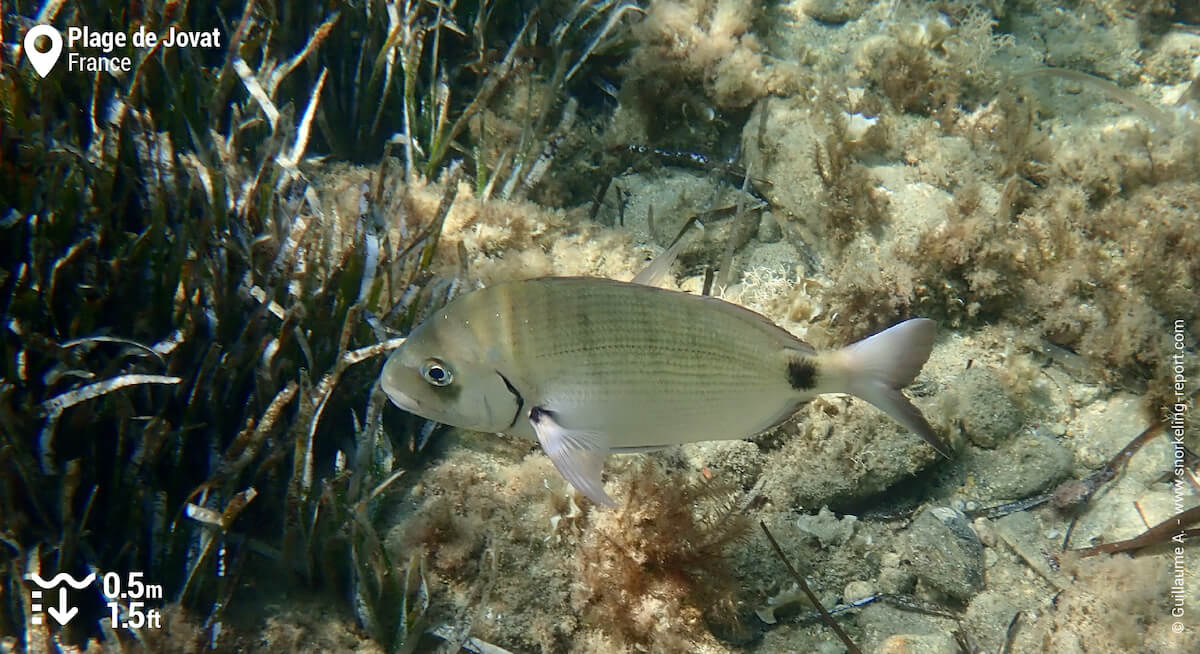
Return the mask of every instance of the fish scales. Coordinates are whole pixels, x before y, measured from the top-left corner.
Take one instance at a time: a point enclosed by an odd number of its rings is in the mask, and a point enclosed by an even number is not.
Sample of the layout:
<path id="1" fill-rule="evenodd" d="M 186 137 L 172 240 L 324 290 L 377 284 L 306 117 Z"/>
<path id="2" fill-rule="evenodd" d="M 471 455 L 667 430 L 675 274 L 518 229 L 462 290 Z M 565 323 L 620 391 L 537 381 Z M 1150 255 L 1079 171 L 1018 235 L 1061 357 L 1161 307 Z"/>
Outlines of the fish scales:
<path id="1" fill-rule="evenodd" d="M 496 299 L 502 314 L 520 312 L 529 319 L 510 322 L 503 342 L 511 347 L 506 356 L 513 361 L 513 374 L 527 380 L 534 394 L 566 395 L 574 401 L 597 403 L 588 414 L 621 410 L 662 430 L 670 427 L 645 414 L 669 414 L 668 409 L 687 409 L 692 415 L 678 432 L 701 428 L 753 430 L 764 422 L 762 415 L 746 415 L 740 408 L 768 398 L 774 416 L 797 400 L 788 393 L 778 328 L 741 309 L 700 297 L 622 283 L 597 284 L 596 280 L 547 279 L 499 286 Z M 618 446 L 646 445 L 637 439 L 654 436 L 651 445 L 664 445 L 691 439 L 695 433 L 615 434 Z M 702 434 L 715 438 L 732 436 L 709 429 Z M 715 419 L 710 414 L 743 414 Z"/>
<path id="2" fill-rule="evenodd" d="M 663 362 L 678 361 L 682 371 L 690 372 L 713 363 L 731 365 L 752 363 L 778 349 L 780 339 L 752 333 L 779 329 L 764 322 L 759 324 L 730 317 L 727 311 L 713 311 L 714 303 L 699 297 L 624 284 L 610 288 L 606 285 L 576 284 L 571 280 L 533 280 L 525 284 L 501 286 L 509 313 L 521 313 L 531 317 L 526 325 L 510 324 L 506 338 L 514 350 L 534 361 L 545 362 L 580 354 L 595 363 L 598 357 L 611 362 L 616 357 L 642 357 L 663 353 Z"/>
<path id="3" fill-rule="evenodd" d="M 565 479 L 597 503 L 612 505 L 601 480 L 602 465 L 610 452 L 641 450 L 694 441 L 748 438 L 788 418 L 801 404 L 824 392 L 852 393 L 872 403 L 946 455 L 948 447 L 901 391 L 917 374 L 932 350 L 935 328 L 930 320 L 912 319 L 840 350 L 820 353 L 756 313 L 721 300 L 618 281 L 587 278 L 543 278 L 494 285 L 459 297 L 413 330 L 406 342 L 389 357 L 381 376 L 381 386 L 396 405 L 429 419 L 478 431 L 502 432 L 539 441 Z"/>

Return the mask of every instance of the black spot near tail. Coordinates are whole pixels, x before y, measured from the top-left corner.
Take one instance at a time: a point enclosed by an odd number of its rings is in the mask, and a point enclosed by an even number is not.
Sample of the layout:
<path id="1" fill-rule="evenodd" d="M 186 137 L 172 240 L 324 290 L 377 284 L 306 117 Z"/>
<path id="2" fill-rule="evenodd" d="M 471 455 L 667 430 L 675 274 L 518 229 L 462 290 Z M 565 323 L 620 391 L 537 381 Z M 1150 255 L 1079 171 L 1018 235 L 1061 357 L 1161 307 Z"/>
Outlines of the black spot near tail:
<path id="1" fill-rule="evenodd" d="M 811 358 L 801 357 L 789 361 L 787 370 L 788 380 L 793 389 L 799 391 L 807 391 L 815 388 L 816 382 L 817 369 L 815 363 Z"/>

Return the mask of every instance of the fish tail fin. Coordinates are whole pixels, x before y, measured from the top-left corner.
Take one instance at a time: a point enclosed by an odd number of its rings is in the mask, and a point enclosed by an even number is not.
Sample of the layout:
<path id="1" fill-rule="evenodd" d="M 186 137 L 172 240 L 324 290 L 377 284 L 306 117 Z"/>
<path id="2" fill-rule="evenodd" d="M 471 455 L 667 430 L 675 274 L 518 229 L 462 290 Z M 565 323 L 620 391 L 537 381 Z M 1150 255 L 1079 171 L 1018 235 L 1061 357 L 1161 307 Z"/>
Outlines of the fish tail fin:
<path id="1" fill-rule="evenodd" d="M 942 456 L 950 458 L 951 449 L 945 440 L 932 427 L 920 411 L 901 391 L 915 379 L 931 353 L 936 331 L 934 321 L 927 319 L 910 319 L 844 348 L 836 353 L 841 368 L 839 377 L 842 388 L 830 389 L 852 394 L 874 405 L 901 425 L 921 437 Z"/>

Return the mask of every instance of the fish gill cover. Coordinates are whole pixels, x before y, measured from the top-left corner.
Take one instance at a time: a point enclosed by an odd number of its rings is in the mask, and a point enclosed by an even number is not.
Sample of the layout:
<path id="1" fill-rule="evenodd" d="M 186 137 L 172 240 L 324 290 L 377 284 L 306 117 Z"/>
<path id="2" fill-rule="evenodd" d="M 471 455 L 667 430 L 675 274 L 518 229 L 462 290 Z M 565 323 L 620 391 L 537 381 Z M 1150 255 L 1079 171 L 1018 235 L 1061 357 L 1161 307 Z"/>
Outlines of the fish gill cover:
<path id="1" fill-rule="evenodd" d="M 863 651 L 1186 651 L 1198 625 L 1195 388 L 1200 256 L 1197 101 L 1200 17 L 1189 2 L 980 2 L 671 0 L 554 2 L 5 2 L 0 77 L 0 648 L 32 652 L 94 647 L 120 651 L 417 651 L 441 647 L 483 651 L 816 651 L 838 646 L 769 542 L 748 526 L 760 519 Z M 861 403 L 819 398 L 778 429 L 748 441 L 695 444 L 610 465 L 608 484 L 625 505 L 603 512 L 562 484 L 546 458 L 525 444 L 438 427 L 392 408 L 376 384 L 383 358 L 412 327 L 458 292 L 509 278 L 576 274 L 629 279 L 695 215 L 704 226 L 666 284 L 747 305 L 818 347 L 841 346 L 911 316 L 935 318 L 943 334 L 915 387 L 916 402 L 958 449 L 946 463 Z M 24 41 L 41 24 L 63 39 L 56 60 L 35 65 Z M 132 587 L 133 572 L 162 593 L 138 608 L 104 583 Z M 39 58 L 55 49 L 44 29 L 29 40 Z M 68 591 L 60 574 L 93 581 Z M 154 609 L 158 624 L 129 625 Z"/>

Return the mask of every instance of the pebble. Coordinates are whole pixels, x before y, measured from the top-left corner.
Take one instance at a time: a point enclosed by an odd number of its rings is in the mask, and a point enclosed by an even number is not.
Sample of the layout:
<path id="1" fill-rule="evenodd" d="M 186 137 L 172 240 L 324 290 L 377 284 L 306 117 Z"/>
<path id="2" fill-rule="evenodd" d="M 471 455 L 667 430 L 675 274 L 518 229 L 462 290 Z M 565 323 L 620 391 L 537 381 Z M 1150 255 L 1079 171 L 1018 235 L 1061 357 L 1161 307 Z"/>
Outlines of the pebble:
<path id="1" fill-rule="evenodd" d="M 982 450 L 968 466 L 981 481 L 981 487 L 985 488 L 990 498 L 997 501 L 1024 498 L 1048 489 L 1070 475 L 1073 463 L 1073 453 L 1049 435 L 1023 435 L 996 450 Z"/>
<path id="2" fill-rule="evenodd" d="M 844 603 L 850 604 L 869 597 L 874 594 L 874 587 L 870 582 L 859 580 L 855 580 L 848 583 L 845 587 L 842 598 Z"/>
<path id="3" fill-rule="evenodd" d="M 869 3 L 865 0 L 807 0 L 803 6 L 804 12 L 812 18 L 826 23 L 841 24 L 859 18 L 865 11 Z"/>
<path id="4" fill-rule="evenodd" d="M 972 527 L 980 541 L 985 547 L 991 548 L 997 546 L 997 539 L 990 520 L 984 517 L 979 517 L 974 520 Z"/>
<path id="5" fill-rule="evenodd" d="M 1014 603 L 1012 599 L 1001 590 L 987 589 L 972 599 L 961 620 L 966 632 L 972 634 L 983 649 L 988 652 L 1000 652 L 1006 628 L 1021 607 Z M 1023 615 L 1022 622 L 1032 616 Z"/>
<path id="6" fill-rule="evenodd" d="M 905 567 L 885 567 L 880 570 L 877 581 L 880 592 L 891 594 L 908 594 L 912 592 L 916 579 L 915 574 L 909 569 Z"/>
<path id="7" fill-rule="evenodd" d="M 858 517 L 851 515 L 846 515 L 839 519 L 827 506 L 823 506 L 817 515 L 813 516 L 807 515 L 800 516 L 797 520 L 797 527 L 803 533 L 816 539 L 823 549 L 833 546 L 842 546 L 853 536 Z"/>
<path id="8" fill-rule="evenodd" d="M 957 391 L 958 419 L 971 442 L 983 448 L 994 448 L 1008 440 L 1019 431 L 1024 421 L 1022 413 L 1010 396 L 1008 386 L 1002 381 L 994 370 L 984 365 L 975 365 L 958 376 L 951 386 Z"/>
<path id="9" fill-rule="evenodd" d="M 782 229 L 778 221 L 772 213 L 768 211 L 763 211 L 759 223 L 757 236 L 759 241 L 766 243 L 773 243 L 782 240 Z"/>
<path id="10" fill-rule="evenodd" d="M 914 519 L 906 534 L 906 542 L 910 551 L 909 560 L 916 575 L 923 583 L 961 601 L 966 601 L 982 589 L 984 580 L 984 548 L 964 514 L 948 507 L 935 507 L 923 511 Z"/>

